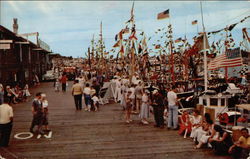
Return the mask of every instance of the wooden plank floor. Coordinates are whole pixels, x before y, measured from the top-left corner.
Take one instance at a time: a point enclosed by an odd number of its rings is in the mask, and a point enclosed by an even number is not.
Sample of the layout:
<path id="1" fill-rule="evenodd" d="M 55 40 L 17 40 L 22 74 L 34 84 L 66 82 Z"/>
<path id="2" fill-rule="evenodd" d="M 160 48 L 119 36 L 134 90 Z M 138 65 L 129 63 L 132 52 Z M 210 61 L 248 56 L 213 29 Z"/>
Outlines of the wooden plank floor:
<path id="1" fill-rule="evenodd" d="M 14 105 L 14 125 L 9 148 L 0 148 L 0 154 L 7 159 L 13 159 L 17 158 L 22 159 L 90 159 L 95 158 L 103 159 L 107 158 L 122 159 L 128 158 L 145 159 L 182 159 L 186 158 L 193 159 L 199 159 L 203 158 L 210 159 L 216 158 L 221 159 L 225 159 L 229 158 L 228 156 L 220 157 L 214 156 L 211 150 L 206 149 L 198 150 L 193 149 L 194 143 L 189 139 L 185 139 L 177 134 L 177 131 L 154 128 L 152 114 L 150 125 L 141 125 L 137 115 L 133 116 L 134 121 L 130 124 L 125 124 L 123 117 L 123 112 L 121 108 L 118 104 L 110 104 L 102 106 L 99 112 L 95 112 L 75 111 L 73 99 L 69 90 L 65 93 L 61 92 L 54 92 L 53 83 L 49 82 L 42 84 L 36 88 L 31 88 L 32 96 L 28 102 Z M 50 115 L 49 118 L 50 126 L 53 132 L 52 138 L 48 139 L 44 137 L 37 139 L 36 136 L 26 140 L 19 140 L 13 137 L 15 134 L 28 131 L 32 120 L 31 107 L 31 102 L 34 94 L 39 91 L 45 92 L 48 98 Z"/>

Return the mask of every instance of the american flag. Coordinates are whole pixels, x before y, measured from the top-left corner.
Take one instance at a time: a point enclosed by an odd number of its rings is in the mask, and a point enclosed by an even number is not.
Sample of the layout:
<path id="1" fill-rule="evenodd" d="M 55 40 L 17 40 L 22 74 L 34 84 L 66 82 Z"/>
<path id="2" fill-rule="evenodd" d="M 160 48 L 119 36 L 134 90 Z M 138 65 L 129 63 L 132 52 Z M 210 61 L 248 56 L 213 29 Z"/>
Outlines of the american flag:
<path id="1" fill-rule="evenodd" d="M 198 22 L 199 21 L 196 20 L 192 21 L 192 25 L 196 25 Z"/>
<path id="2" fill-rule="evenodd" d="M 164 18 L 169 18 L 169 9 L 165 11 L 158 14 L 157 16 L 157 20 L 166 19 Z"/>
<path id="3" fill-rule="evenodd" d="M 223 67 L 232 67 L 241 66 L 243 65 L 242 58 L 240 52 L 240 48 L 235 48 L 237 49 L 228 50 L 224 53 L 214 58 L 208 65 L 208 69 L 211 70 L 212 70 Z"/>

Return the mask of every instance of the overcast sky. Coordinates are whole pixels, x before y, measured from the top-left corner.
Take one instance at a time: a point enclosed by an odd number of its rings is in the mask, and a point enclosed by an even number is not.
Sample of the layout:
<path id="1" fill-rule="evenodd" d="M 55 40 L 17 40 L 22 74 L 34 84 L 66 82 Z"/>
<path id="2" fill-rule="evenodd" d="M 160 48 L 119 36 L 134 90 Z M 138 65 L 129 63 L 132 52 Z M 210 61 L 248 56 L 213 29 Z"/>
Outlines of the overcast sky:
<path id="1" fill-rule="evenodd" d="M 125 28 L 125 22 L 130 19 L 130 12 L 133 1 L 72 1 L 14 1 L 1 1 L 1 18 L 0 24 L 12 31 L 13 18 L 18 18 L 19 33 L 39 32 L 39 37 L 49 45 L 53 52 L 66 56 L 83 57 L 89 46 L 94 33 L 95 38 L 99 38 L 100 23 L 102 20 L 103 26 L 103 35 L 107 51 L 111 49 L 115 42 L 115 35 L 123 28 Z M 198 27 L 200 32 L 202 28 L 201 22 L 200 5 L 200 1 L 192 1 L 188 2 L 184 1 L 135 1 L 135 18 L 136 28 L 145 32 L 147 37 L 153 36 L 154 38 L 148 44 L 152 48 L 151 44 L 156 42 L 161 35 L 154 33 L 157 29 L 165 27 L 170 23 L 173 25 L 173 35 L 174 39 L 181 37 L 187 36 L 188 40 L 192 43 L 192 37 L 197 34 L 197 27 L 190 24 L 194 20 L 198 20 Z M 238 22 L 245 17 L 250 15 L 250 1 L 221 1 L 215 2 L 203 1 L 204 22 L 206 31 L 215 31 L 224 28 L 228 25 Z M 238 43 L 242 38 L 241 28 L 250 26 L 250 18 L 243 23 L 238 24 L 231 33 Z M 170 9 L 170 19 L 160 20 L 156 19 L 158 13 L 166 10 Z M 212 41 L 222 35 L 211 36 L 210 41 Z"/>

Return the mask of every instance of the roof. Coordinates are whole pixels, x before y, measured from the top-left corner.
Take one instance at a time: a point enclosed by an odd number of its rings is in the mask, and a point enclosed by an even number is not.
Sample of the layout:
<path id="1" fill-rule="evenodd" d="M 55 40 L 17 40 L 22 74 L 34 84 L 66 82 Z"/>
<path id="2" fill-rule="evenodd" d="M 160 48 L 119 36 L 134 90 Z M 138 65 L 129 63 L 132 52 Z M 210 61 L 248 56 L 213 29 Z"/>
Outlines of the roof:
<path id="1" fill-rule="evenodd" d="M 5 39 L 6 40 L 10 40 L 12 39 L 17 41 L 24 42 L 29 42 L 29 46 L 30 45 L 35 48 L 39 48 L 40 49 L 44 52 L 50 53 L 50 52 L 44 49 L 43 49 L 36 44 L 29 40 L 17 35 L 13 32 L 1 25 L 0 26 L 0 31 L 8 35 L 11 39 Z"/>

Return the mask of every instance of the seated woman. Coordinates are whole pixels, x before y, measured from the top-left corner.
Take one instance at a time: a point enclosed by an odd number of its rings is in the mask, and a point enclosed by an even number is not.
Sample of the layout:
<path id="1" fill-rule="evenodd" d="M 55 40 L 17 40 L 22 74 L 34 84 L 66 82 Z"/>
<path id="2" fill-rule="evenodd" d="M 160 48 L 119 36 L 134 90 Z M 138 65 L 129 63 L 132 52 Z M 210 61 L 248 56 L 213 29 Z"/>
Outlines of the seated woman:
<path id="1" fill-rule="evenodd" d="M 198 144 L 193 148 L 197 149 L 201 148 L 202 145 L 208 143 L 209 138 L 211 138 L 215 137 L 216 134 L 215 134 L 213 121 L 211 120 L 210 115 L 206 113 L 205 115 L 205 119 L 202 124 L 202 129 L 198 129 L 197 132 L 196 136 L 198 137 L 196 137 Z"/>
<path id="2" fill-rule="evenodd" d="M 229 149 L 233 144 L 233 142 L 230 134 L 222 129 L 222 127 L 218 125 L 215 125 L 214 128 L 215 132 L 218 132 L 218 137 L 214 139 L 215 138 L 210 138 L 209 141 L 211 143 L 212 147 L 217 155 L 223 155 L 227 154 Z"/>
<path id="3" fill-rule="evenodd" d="M 247 128 L 243 128 L 242 130 L 241 128 L 241 133 L 242 135 L 237 142 L 236 142 L 230 147 L 228 152 L 231 154 L 234 159 L 243 159 L 247 158 L 250 152 L 250 137 L 249 132 Z"/>
<path id="4" fill-rule="evenodd" d="M 26 84 L 23 90 L 24 97 L 24 101 L 27 101 L 27 97 L 31 96 L 29 89 L 29 88 L 28 84 Z"/>
<path id="5" fill-rule="evenodd" d="M 211 124 L 213 124 L 213 121 L 211 119 L 210 114 L 206 113 L 205 114 L 202 120 L 202 122 L 198 125 L 197 123 L 196 129 L 193 131 L 192 131 L 190 136 L 193 138 L 194 142 L 196 142 L 200 141 L 200 140 L 202 136 L 203 135 L 208 133 L 210 123 Z"/>
<path id="6" fill-rule="evenodd" d="M 183 111 L 183 115 L 182 113 L 180 120 L 181 119 L 180 127 L 179 131 L 179 135 L 182 135 L 184 132 L 184 138 L 186 138 L 187 134 L 191 133 L 191 124 L 189 115 L 187 111 Z"/>
<path id="7" fill-rule="evenodd" d="M 197 136 L 194 136 L 198 133 L 196 133 L 198 129 L 202 129 L 202 117 L 203 116 L 199 115 L 199 111 L 198 110 L 194 110 L 193 113 L 193 117 L 192 115 L 190 120 L 191 122 L 191 132 L 190 137 L 194 139 L 194 141 Z"/>
<path id="8" fill-rule="evenodd" d="M 17 104 L 17 103 L 16 99 L 17 95 L 14 90 L 13 88 L 12 90 L 10 86 L 6 86 L 6 94 L 5 92 L 6 96 L 11 100 L 9 100 L 9 104 L 14 103 L 12 104 Z"/>

